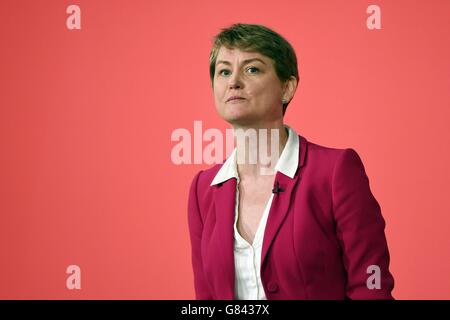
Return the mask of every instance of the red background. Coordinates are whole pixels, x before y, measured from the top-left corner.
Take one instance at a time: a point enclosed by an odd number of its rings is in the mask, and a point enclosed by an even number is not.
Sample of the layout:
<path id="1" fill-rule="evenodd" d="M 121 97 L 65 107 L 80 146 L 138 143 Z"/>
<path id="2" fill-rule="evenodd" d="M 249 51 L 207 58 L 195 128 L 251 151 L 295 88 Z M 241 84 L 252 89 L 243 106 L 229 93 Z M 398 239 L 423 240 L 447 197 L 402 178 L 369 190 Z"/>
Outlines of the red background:
<path id="1" fill-rule="evenodd" d="M 203 129 L 218 128 L 224 131 L 228 126 L 216 113 L 209 80 L 208 59 L 212 36 L 235 22 L 264 24 L 285 36 L 294 45 L 299 61 L 300 83 L 295 97 L 288 110 L 284 121 L 312 142 L 337 148 L 352 147 L 359 153 L 365 165 L 373 193 L 379 202 L 387 224 L 386 233 L 391 254 L 391 270 L 397 283 L 393 295 L 398 299 L 450 299 L 450 184 L 450 129 L 448 125 L 450 113 L 450 1 L 440 1 L 297 1 L 128 1 L 123 0 L 55 1 L 25 1 L 1 0 L 0 8 L 0 299 L 193 299 L 194 295 L 187 221 L 187 191 L 194 174 L 209 165 L 174 165 L 169 157 L 174 143 L 170 139 L 173 130 L 184 127 L 193 132 L 193 120 L 203 120 Z M 66 285 L 66 267 L 72 263 L 81 267 L 81 290 L 67 290 Z M 368 30 L 366 9 L 371 3 L 381 7 L 381 30 Z M 66 9 L 72 3 L 81 7 L 81 30 L 68 30 Z"/>

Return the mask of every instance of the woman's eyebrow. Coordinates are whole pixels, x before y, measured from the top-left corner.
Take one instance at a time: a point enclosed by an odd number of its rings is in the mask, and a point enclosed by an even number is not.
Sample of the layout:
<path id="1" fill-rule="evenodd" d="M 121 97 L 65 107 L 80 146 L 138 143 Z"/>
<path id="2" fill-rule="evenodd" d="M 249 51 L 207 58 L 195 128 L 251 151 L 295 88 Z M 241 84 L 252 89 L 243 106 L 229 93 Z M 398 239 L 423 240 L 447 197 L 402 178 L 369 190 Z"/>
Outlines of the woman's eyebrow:
<path id="1" fill-rule="evenodd" d="M 258 61 L 264 64 L 265 65 L 267 64 L 262 60 L 258 58 L 251 58 L 249 59 L 244 60 L 243 59 L 242 64 L 246 64 L 250 62 L 257 61 Z M 217 65 L 221 63 L 227 65 L 231 65 L 231 63 L 229 61 L 225 60 L 218 60 L 216 64 Z"/>

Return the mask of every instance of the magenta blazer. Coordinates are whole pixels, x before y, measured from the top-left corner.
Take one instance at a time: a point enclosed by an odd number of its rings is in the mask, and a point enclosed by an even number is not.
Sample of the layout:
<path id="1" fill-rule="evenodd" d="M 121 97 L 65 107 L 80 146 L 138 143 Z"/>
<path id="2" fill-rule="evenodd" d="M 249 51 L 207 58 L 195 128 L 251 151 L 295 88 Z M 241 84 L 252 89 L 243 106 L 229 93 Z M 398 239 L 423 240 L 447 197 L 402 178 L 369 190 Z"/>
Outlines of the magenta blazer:
<path id="1" fill-rule="evenodd" d="M 391 292 L 394 286 L 394 280 L 389 270 L 389 253 L 384 231 L 385 223 L 378 203 L 371 192 L 363 163 L 355 150 L 330 148 L 311 143 L 299 134 L 300 148 L 298 169 L 293 180 L 278 171 L 274 179 L 284 191 L 274 195 L 268 218 L 263 240 L 261 263 L 261 279 L 267 299 L 393 299 Z M 209 186 L 222 164 L 218 164 L 207 170 L 198 172 L 191 183 L 188 205 L 188 221 L 192 251 L 192 261 L 196 299 L 210 299 L 231 300 L 235 297 L 234 242 L 234 227 L 236 179 L 232 178 L 218 185 Z M 372 276 L 378 277 L 379 288 L 369 287 L 366 282 L 377 283 Z M 378 275 L 370 268 L 374 265 L 379 267 Z"/>

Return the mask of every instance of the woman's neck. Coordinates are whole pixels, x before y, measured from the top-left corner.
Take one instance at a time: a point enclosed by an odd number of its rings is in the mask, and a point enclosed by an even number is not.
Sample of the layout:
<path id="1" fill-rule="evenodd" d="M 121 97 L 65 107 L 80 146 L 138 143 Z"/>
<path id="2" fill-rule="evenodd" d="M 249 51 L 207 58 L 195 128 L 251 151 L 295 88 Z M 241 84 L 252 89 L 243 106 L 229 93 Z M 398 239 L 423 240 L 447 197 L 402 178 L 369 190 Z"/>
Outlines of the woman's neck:
<path id="1" fill-rule="evenodd" d="M 235 143 L 237 151 L 236 157 L 238 174 L 241 179 L 246 178 L 257 178 L 262 175 L 271 175 L 275 174 L 275 166 L 287 142 L 288 137 L 288 133 L 282 121 L 258 126 L 244 127 L 234 127 Z"/>

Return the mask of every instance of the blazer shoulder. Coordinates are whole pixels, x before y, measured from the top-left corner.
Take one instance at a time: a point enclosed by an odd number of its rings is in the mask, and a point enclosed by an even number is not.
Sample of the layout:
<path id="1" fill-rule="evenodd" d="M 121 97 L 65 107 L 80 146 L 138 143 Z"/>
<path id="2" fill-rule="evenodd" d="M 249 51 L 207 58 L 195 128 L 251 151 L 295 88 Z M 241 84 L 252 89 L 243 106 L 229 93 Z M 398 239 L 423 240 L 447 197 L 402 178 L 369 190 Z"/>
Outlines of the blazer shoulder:
<path id="1" fill-rule="evenodd" d="M 197 188 L 200 190 L 204 190 L 210 187 L 210 185 L 212 181 L 222 166 L 224 164 L 222 163 L 214 165 L 210 168 L 202 170 L 196 173 L 195 177 L 194 175 L 194 181 L 197 177 Z"/>
<path id="2" fill-rule="evenodd" d="M 344 154 L 348 152 L 357 154 L 353 148 L 347 147 L 343 148 L 339 148 L 322 145 L 309 141 L 307 141 L 308 157 L 312 158 L 315 160 L 328 160 L 326 161 L 334 163 Z"/>
<path id="3" fill-rule="evenodd" d="M 324 154 L 328 156 L 338 156 L 347 149 L 350 149 L 348 148 L 339 148 L 322 145 L 309 141 L 307 142 L 308 146 L 308 151 L 317 154 Z"/>
<path id="4" fill-rule="evenodd" d="M 321 145 L 313 142 L 307 141 L 307 150 L 306 163 L 311 168 L 319 169 L 323 172 L 328 172 L 330 175 L 335 170 L 336 166 L 342 166 L 346 167 L 349 166 L 351 167 L 355 165 L 364 167 L 362 160 L 358 153 L 354 148 L 350 147 L 338 148 Z"/>

